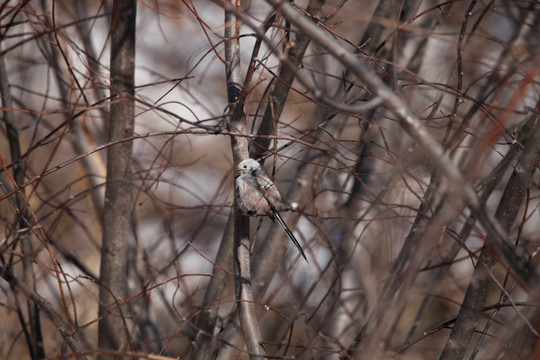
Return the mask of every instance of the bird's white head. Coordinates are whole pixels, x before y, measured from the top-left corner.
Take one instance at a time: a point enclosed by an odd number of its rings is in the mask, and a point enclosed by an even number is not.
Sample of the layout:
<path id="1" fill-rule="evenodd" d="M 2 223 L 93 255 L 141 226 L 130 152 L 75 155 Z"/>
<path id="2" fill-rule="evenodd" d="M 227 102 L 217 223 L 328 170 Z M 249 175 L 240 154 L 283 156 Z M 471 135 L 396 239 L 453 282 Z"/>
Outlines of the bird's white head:
<path id="1" fill-rule="evenodd" d="M 256 161 L 253 159 L 249 158 L 240 162 L 237 169 L 240 174 L 253 174 L 261 170 L 261 165 Z"/>

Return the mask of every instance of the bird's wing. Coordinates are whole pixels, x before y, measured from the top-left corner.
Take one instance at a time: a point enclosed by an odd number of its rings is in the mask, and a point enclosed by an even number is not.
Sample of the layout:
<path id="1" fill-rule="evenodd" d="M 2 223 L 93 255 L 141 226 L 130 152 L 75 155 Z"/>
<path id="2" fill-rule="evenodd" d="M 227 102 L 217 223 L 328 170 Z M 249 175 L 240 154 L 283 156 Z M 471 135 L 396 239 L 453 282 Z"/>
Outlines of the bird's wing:
<path id="1" fill-rule="evenodd" d="M 268 203 L 272 211 L 272 212 L 276 212 L 280 211 L 283 207 L 283 205 L 280 192 L 272 181 L 265 175 L 257 175 L 256 180 L 257 188 Z"/>

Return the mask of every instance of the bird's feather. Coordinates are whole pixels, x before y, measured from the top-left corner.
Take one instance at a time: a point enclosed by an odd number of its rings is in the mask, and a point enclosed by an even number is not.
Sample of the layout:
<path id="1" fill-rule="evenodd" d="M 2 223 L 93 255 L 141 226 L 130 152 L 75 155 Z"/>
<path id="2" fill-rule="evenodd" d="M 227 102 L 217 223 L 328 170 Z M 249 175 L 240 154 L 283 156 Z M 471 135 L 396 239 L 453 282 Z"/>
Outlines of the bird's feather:
<path id="1" fill-rule="evenodd" d="M 281 217 L 279 213 L 275 213 L 274 215 L 275 217 L 283 228 L 289 238 L 297 248 L 305 260 L 307 261 L 307 258 L 300 244 L 297 240 L 293 234 L 289 229 Z"/>

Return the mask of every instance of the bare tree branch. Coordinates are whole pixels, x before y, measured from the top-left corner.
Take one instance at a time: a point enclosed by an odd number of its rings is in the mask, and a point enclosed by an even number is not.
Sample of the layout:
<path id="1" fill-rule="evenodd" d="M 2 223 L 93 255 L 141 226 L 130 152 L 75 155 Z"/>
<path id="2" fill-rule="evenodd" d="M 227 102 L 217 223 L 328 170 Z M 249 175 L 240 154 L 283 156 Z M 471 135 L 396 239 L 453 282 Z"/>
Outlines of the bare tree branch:
<path id="1" fill-rule="evenodd" d="M 17 285 L 0 277 L 1 358 L 64 358 L 68 357 L 141 358 L 391 358 L 432 359 L 440 356 L 482 358 L 535 358 L 540 309 L 536 279 L 540 254 L 540 205 L 534 137 L 538 136 L 539 4 L 531 2 L 482 1 L 314 0 L 299 2 L 284 0 L 148 1 L 136 10 L 136 69 L 122 81 L 114 56 L 133 43 L 132 33 L 121 40 L 122 24 L 135 16 L 120 5 L 131 6 L 134 0 L 110 1 L 0 1 L 0 96 L 0 267 L 17 279 Z M 265 171 L 291 209 L 280 214 L 306 252 L 308 263 L 289 245 L 282 230 L 265 217 L 247 218 L 235 209 L 234 168 L 248 156 L 266 164 Z M 32 289 L 58 313 L 61 322 L 51 322 L 45 310 L 18 286 Z M 124 109 L 127 134 L 108 135 L 105 130 L 119 124 Z M 105 190 L 105 159 L 109 150 L 108 198 L 98 193 Z M 83 349 L 73 351 L 65 338 L 73 333 Z M 134 50 L 122 59 L 135 64 Z M 107 241 L 114 237 L 121 240 L 116 249 Z"/>
<path id="2" fill-rule="evenodd" d="M 384 105 L 398 117 L 401 125 L 413 139 L 417 142 L 433 161 L 433 165 L 444 175 L 451 187 L 451 192 L 467 204 L 488 232 L 489 241 L 525 284 L 532 290 L 536 291 L 540 282 L 540 276 L 532 270 L 523 257 L 518 254 L 513 246 L 509 241 L 499 223 L 485 210 L 485 206 L 478 197 L 472 186 L 463 176 L 458 168 L 445 153 L 441 146 L 426 130 L 417 118 L 393 91 L 386 86 L 379 78 L 351 53 L 346 50 L 323 31 L 313 24 L 288 3 L 275 0 L 267 1 L 282 11 L 284 16 L 312 38 L 316 42 L 327 50 L 336 58 L 362 79 L 368 88 L 384 100 Z"/>
<path id="3" fill-rule="evenodd" d="M 234 213 L 235 209 L 232 209 L 226 226 L 221 239 L 218 251 L 209 284 L 206 290 L 202 306 L 203 309 L 197 319 L 195 341 L 195 349 L 191 352 L 190 359 L 195 360 L 202 360 L 215 357 L 218 347 L 214 337 L 214 332 L 218 318 L 219 312 L 219 306 L 212 306 L 222 299 L 222 295 L 231 275 L 226 271 L 233 272 L 234 238 Z"/>
<path id="4" fill-rule="evenodd" d="M 238 314 L 248 351 L 252 359 L 262 358 L 265 353 L 263 342 L 255 311 L 251 281 L 250 256 L 250 245 L 249 218 L 241 213 L 239 209 L 234 206 L 234 264 L 236 297 L 238 301 Z M 230 110 L 229 126 L 232 131 L 241 133 L 245 132 L 243 104 L 238 103 L 241 90 L 242 79 L 240 63 L 239 28 L 240 24 L 234 12 L 225 10 L 225 49 L 227 88 L 228 99 Z M 248 157 L 247 139 L 243 137 L 231 136 L 231 144 L 235 170 L 238 163 Z M 238 3 L 231 1 L 232 6 L 237 7 Z"/>
<path id="5" fill-rule="evenodd" d="M 21 155 L 21 148 L 19 132 L 17 128 L 13 112 L 5 109 L 2 113 L 2 120 L 5 124 L 7 137 L 11 156 L 14 185 L 19 186 L 23 184 L 25 179 L 25 173 L 24 166 Z M 45 357 L 45 351 L 43 345 L 43 339 L 40 321 L 40 310 L 36 302 L 27 301 L 26 307 L 28 314 L 29 331 L 26 331 L 26 324 L 21 324 L 25 330 L 24 333 L 28 343 L 28 347 L 32 358 L 36 359 Z M 2 101 L 2 107 L 6 109 L 12 109 L 13 105 L 6 67 L 4 53 L 0 57 L 0 94 Z M 24 229 L 31 221 L 26 208 L 25 199 L 25 191 L 21 188 L 21 192 L 14 197 L 14 209 L 16 210 L 18 219 L 17 223 L 18 229 Z M 35 289 L 34 275 L 31 260 L 23 259 L 24 276 L 25 282 L 32 285 Z M 21 237 L 23 248 L 28 256 L 31 254 L 33 247 L 29 234 Z M 6 184 L 2 184 L 2 188 L 9 188 Z M 20 9 L 24 8 L 25 3 L 20 5 Z M 20 319 L 23 315 L 20 311 Z"/>
<path id="6" fill-rule="evenodd" d="M 49 302 L 25 284 L 21 282 L 9 272 L 5 268 L 1 267 L 0 270 L 0 274 L 3 279 L 11 284 L 16 290 L 21 292 L 31 301 L 43 311 L 55 326 L 56 330 L 58 330 L 71 350 L 76 353 L 81 353 L 81 349 L 78 338 L 78 335 L 72 332 L 70 327 L 53 308 Z M 76 359 L 86 359 L 86 356 L 76 355 Z"/>
<path id="7" fill-rule="evenodd" d="M 492 277 L 498 266 L 497 259 L 487 243 L 483 246 L 465 296 L 461 306 L 459 314 L 442 353 L 440 359 L 450 359 L 463 358 L 467 349 L 473 333 L 479 322 L 481 314 L 493 282 Z M 495 214 L 496 219 L 499 220 L 504 229 L 509 232 L 521 207 L 535 171 L 540 160 L 540 126 L 536 115 L 536 127 L 530 137 L 524 144 L 523 152 L 505 188 Z"/>
<path id="8" fill-rule="evenodd" d="M 121 300 L 127 297 L 126 286 L 126 276 L 129 234 L 131 230 L 132 193 L 131 186 L 132 142 L 123 142 L 108 148 L 107 161 L 107 178 L 103 219 L 103 239 L 100 276 L 101 286 L 99 315 L 109 313 L 116 305 L 116 298 Z M 111 24 L 111 91 L 120 101 L 111 106 L 109 128 L 109 141 L 115 141 L 132 136 L 134 127 L 134 109 L 135 31 L 137 1 L 132 0 L 124 1 L 114 1 Z M 99 321 L 99 347 L 106 349 L 120 349 L 126 346 L 129 340 L 125 337 L 127 330 L 121 313 L 118 309 Z"/>

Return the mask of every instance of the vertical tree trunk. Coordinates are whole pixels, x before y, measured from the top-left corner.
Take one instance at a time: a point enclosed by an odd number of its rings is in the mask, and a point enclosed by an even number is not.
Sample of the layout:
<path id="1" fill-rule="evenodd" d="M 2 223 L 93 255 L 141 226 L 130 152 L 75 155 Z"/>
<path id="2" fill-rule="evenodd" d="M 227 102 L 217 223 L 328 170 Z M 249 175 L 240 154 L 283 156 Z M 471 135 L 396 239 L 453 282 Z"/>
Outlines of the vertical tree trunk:
<path id="1" fill-rule="evenodd" d="M 256 316 L 251 285 L 250 260 L 250 243 L 249 220 L 238 209 L 234 209 L 234 264 L 236 297 L 238 301 L 238 313 L 246 344 L 251 359 L 264 358 L 265 351 L 262 345 L 262 336 Z M 230 121 L 230 129 L 244 129 L 244 117 L 243 104 L 238 102 L 242 88 L 242 78 L 240 65 L 239 22 L 232 8 L 225 11 L 225 50 L 227 85 L 227 89 L 229 105 L 232 109 Z M 231 136 L 231 145 L 235 167 L 242 160 L 248 157 L 248 142 L 242 137 Z M 233 1 L 228 6 L 239 8 L 240 1 Z"/>
<path id="2" fill-rule="evenodd" d="M 104 316 L 99 323 L 99 347 L 103 349 L 119 349 L 127 344 L 126 331 L 121 309 L 117 308 L 117 303 L 126 298 L 126 276 L 128 240 L 130 228 L 131 200 L 132 196 L 131 183 L 132 141 L 125 141 L 109 147 L 107 158 L 107 175 L 103 227 L 103 239 L 100 280 L 101 279 L 99 316 Z M 111 28 L 111 99 L 116 102 L 110 108 L 109 141 L 113 142 L 133 136 L 134 118 L 134 109 L 133 105 L 134 91 L 135 37 L 136 0 L 115 0 L 113 6 Z"/>

